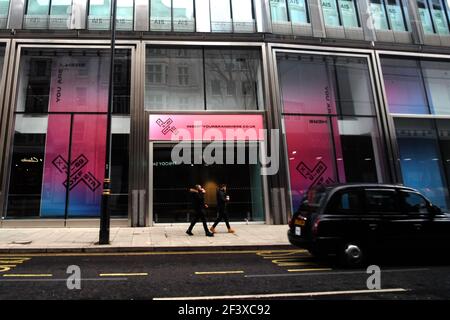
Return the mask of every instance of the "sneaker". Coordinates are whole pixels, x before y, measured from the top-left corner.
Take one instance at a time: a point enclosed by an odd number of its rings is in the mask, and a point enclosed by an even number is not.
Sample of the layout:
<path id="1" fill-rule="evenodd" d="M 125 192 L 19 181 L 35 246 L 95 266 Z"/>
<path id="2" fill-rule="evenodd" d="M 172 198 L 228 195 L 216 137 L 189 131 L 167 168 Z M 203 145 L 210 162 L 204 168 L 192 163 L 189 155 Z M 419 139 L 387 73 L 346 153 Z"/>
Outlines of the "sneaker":
<path id="1" fill-rule="evenodd" d="M 212 233 L 216 233 L 215 228 L 213 227 L 211 227 L 210 230 Z"/>
<path id="2" fill-rule="evenodd" d="M 195 235 L 189 230 L 187 230 L 186 233 L 187 234 L 190 236 L 191 236 Z"/>
<path id="3" fill-rule="evenodd" d="M 228 228 L 228 233 L 235 233 L 235 230 L 234 230 L 230 228 L 229 230 Z"/>
<path id="4" fill-rule="evenodd" d="M 214 237 L 214 234 L 210 232 L 209 232 L 205 234 L 207 235 L 205 236 L 210 237 Z"/>

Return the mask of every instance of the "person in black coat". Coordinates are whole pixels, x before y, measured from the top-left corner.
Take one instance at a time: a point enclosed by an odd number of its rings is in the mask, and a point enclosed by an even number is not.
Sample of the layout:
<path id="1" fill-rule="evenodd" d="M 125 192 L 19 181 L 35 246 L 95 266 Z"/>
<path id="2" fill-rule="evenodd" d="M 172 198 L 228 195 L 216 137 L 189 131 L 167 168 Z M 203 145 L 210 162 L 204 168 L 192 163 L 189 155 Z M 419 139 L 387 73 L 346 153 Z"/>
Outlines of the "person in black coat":
<path id="1" fill-rule="evenodd" d="M 194 211 L 194 216 L 190 225 L 186 233 L 191 236 L 193 235 L 192 231 L 194 227 L 198 220 L 202 220 L 204 229 L 205 231 L 205 235 L 211 237 L 215 235 L 209 231 L 207 225 L 205 210 L 208 206 L 205 202 L 205 189 L 203 189 L 201 185 L 197 185 L 189 190 L 191 194 L 192 198 L 192 203 Z"/>
<path id="2" fill-rule="evenodd" d="M 210 230 L 211 230 L 212 233 L 215 233 L 215 229 L 218 224 L 223 220 L 224 220 L 227 227 L 229 233 L 234 233 L 235 231 L 230 227 L 227 210 L 227 204 L 230 200 L 229 196 L 226 192 L 226 186 L 227 185 L 223 184 L 218 187 L 216 195 L 217 197 L 217 204 L 218 216 L 216 220 Z"/>

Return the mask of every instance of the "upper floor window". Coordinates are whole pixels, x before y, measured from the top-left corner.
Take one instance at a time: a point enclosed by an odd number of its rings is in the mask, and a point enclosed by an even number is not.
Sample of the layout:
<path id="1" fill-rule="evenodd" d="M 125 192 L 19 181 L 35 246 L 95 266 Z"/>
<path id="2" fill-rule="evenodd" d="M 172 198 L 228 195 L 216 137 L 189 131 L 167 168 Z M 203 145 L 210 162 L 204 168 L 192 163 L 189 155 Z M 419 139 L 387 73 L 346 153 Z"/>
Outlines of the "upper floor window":
<path id="1" fill-rule="evenodd" d="M 417 0 L 418 8 L 423 30 L 425 34 L 431 34 L 448 35 L 450 34 L 449 27 L 448 11 L 447 10 L 445 4 L 442 0 Z"/>
<path id="2" fill-rule="evenodd" d="M 355 28 L 360 27 L 360 25 L 356 2 L 355 0 L 322 0 L 322 9 L 326 26 L 333 27 L 337 27 L 342 26 L 348 28 Z"/>
<path id="3" fill-rule="evenodd" d="M 374 27 L 377 30 L 385 30 L 402 31 L 406 31 L 405 15 L 400 0 L 370 0 L 370 7 L 371 15 Z"/>
<path id="4" fill-rule="evenodd" d="M 111 0 L 90 0 L 89 6 L 88 29 L 95 30 L 106 30 L 110 29 L 111 5 Z M 134 0 L 117 0 L 116 21 L 116 26 L 117 30 L 133 30 Z"/>
<path id="5" fill-rule="evenodd" d="M 195 31 L 194 14 L 194 0 L 151 0 L 150 5 L 150 30 L 157 31 Z"/>
<path id="6" fill-rule="evenodd" d="M 306 0 L 271 0 L 270 5 L 272 21 L 274 23 L 282 23 L 291 22 L 294 24 L 308 24 L 310 21 L 308 8 Z"/>
<path id="7" fill-rule="evenodd" d="M 0 0 L 0 29 L 2 29 L 6 28 L 7 24 L 7 20 L 9 9 L 10 0 Z"/>

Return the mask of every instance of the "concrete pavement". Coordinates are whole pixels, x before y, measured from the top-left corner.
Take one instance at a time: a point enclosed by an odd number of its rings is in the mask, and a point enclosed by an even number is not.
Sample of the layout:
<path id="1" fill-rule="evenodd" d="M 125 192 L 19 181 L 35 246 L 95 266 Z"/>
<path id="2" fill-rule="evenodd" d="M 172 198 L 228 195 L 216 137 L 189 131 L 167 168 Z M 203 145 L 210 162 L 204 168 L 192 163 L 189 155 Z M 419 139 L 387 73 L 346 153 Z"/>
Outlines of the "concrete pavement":
<path id="1" fill-rule="evenodd" d="M 206 237 L 200 224 L 193 229 L 194 236 L 188 236 L 185 232 L 188 226 L 186 223 L 181 225 L 159 226 L 140 228 L 119 227 L 110 229 L 110 245 L 97 245 L 99 228 L 0 228 L 0 253 L 67 252 L 110 252 L 171 250 L 199 250 L 242 249 L 255 250 L 271 248 L 287 248 L 289 244 L 286 233 L 287 225 L 260 225 L 256 224 L 242 225 L 236 224 L 232 226 L 236 232 L 230 235 L 224 226 L 218 226 L 215 237 Z"/>

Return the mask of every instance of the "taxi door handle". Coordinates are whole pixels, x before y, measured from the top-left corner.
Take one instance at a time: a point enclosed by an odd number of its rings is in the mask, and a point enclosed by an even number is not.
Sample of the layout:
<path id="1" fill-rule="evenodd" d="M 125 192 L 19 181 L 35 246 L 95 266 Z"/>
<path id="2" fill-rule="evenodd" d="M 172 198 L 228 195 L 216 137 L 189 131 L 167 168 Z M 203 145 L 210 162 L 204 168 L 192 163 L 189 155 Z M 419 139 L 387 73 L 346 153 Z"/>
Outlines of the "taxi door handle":
<path id="1" fill-rule="evenodd" d="M 378 224 L 369 224 L 369 226 L 370 230 L 374 231 L 375 230 L 378 228 Z"/>

